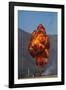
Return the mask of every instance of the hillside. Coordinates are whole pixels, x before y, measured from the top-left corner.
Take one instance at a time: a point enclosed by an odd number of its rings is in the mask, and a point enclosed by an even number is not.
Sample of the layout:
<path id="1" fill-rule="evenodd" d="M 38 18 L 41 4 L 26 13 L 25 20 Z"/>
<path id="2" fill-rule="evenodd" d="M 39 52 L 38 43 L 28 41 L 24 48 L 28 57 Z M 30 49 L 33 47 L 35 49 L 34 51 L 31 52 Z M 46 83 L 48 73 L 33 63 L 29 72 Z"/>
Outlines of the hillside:
<path id="1" fill-rule="evenodd" d="M 18 78 L 22 78 L 33 77 L 34 75 L 34 74 L 38 73 L 37 68 L 37 66 L 35 64 L 35 59 L 32 58 L 29 53 L 27 49 L 28 45 L 31 35 L 31 34 L 20 29 L 18 31 Z M 57 75 L 57 35 L 49 35 L 50 41 L 50 53 L 48 61 L 48 64 L 42 68 L 42 72 L 43 70 L 42 75 L 48 75 L 46 76 L 53 75 Z"/>

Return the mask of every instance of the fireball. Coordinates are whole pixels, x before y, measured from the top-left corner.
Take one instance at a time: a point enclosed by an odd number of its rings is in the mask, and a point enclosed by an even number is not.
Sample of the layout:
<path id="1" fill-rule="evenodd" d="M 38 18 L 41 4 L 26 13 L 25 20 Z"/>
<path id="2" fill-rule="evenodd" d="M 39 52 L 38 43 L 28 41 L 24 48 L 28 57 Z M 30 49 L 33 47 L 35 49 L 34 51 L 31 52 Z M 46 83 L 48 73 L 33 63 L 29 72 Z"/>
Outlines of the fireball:
<path id="1" fill-rule="evenodd" d="M 36 30 L 33 31 L 32 34 L 30 41 L 29 40 L 28 50 L 32 57 L 35 58 L 36 64 L 37 65 L 42 67 L 43 66 L 48 63 L 49 52 L 50 46 L 49 38 L 47 34 L 46 35 L 46 31 L 42 24 L 39 24 Z"/>

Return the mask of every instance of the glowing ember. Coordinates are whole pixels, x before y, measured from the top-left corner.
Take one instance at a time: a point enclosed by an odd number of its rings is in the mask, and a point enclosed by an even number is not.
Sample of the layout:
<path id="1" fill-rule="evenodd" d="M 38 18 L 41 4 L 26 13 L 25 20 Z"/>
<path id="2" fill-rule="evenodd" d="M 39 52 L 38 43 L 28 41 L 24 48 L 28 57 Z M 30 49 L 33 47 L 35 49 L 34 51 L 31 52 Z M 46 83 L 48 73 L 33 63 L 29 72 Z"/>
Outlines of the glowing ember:
<path id="1" fill-rule="evenodd" d="M 47 65 L 49 53 L 50 44 L 48 36 L 46 33 L 46 31 L 42 24 L 38 24 L 40 25 L 36 28 L 38 29 L 33 31 L 31 39 L 29 43 L 28 50 L 32 57 L 36 59 L 36 65 L 41 66 L 45 65 L 46 63 Z"/>

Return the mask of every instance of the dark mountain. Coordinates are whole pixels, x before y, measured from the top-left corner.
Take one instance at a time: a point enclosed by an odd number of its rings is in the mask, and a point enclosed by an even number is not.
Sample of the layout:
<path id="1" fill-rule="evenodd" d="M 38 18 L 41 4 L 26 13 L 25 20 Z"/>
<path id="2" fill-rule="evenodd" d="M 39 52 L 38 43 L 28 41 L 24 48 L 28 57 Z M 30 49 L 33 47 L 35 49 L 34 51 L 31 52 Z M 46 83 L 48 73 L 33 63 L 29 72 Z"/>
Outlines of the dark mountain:
<path id="1" fill-rule="evenodd" d="M 35 59 L 33 59 L 29 53 L 27 48 L 28 46 L 29 40 L 30 42 L 31 34 L 20 29 L 18 31 L 18 78 L 22 78 L 33 77 L 34 75 L 34 74 L 38 73 L 37 67 L 35 63 Z M 57 35 L 49 35 L 50 41 L 50 56 L 49 54 L 48 64 L 42 68 L 42 72 L 43 70 L 42 75 L 49 75 L 47 76 L 52 75 L 57 75 Z"/>

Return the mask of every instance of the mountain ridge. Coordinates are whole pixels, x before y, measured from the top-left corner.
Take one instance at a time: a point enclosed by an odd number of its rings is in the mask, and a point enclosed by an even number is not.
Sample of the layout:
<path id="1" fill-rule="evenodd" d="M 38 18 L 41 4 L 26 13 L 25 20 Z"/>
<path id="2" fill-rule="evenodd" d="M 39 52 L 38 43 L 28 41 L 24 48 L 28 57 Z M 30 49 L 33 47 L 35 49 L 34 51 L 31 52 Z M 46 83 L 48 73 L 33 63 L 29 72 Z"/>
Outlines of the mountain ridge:
<path id="1" fill-rule="evenodd" d="M 19 80 L 21 78 L 27 78 L 28 76 L 28 69 L 29 71 L 29 76 L 32 77 L 35 72 L 38 72 L 37 69 L 35 62 L 35 59 L 31 57 L 29 53 L 27 47 L 28 49 L 28 45 L 31 37 L 31 34 L 20 29 L 18 29 L 18 76 Z M 57 36 L 55 35 L 56 36 L 51 36 L 49 35 L 51 45 L 49 46 L 51 46 L 50 49 L 51 49 L 50 52 L 51 53 L 49 57 L 48 63 L 45 67 L 44 65 L 43 71 L 43 74 L 41 75 L 45 74 L 43 75 L 54 75 L 52 74 L 57 75 Z M 51 69 L 54 67 L 55 70 Z M 49 69 L 49 68 L 51 65 L 52 67 Z M 52 61 L 53 58 L 54 61 Z"/>

